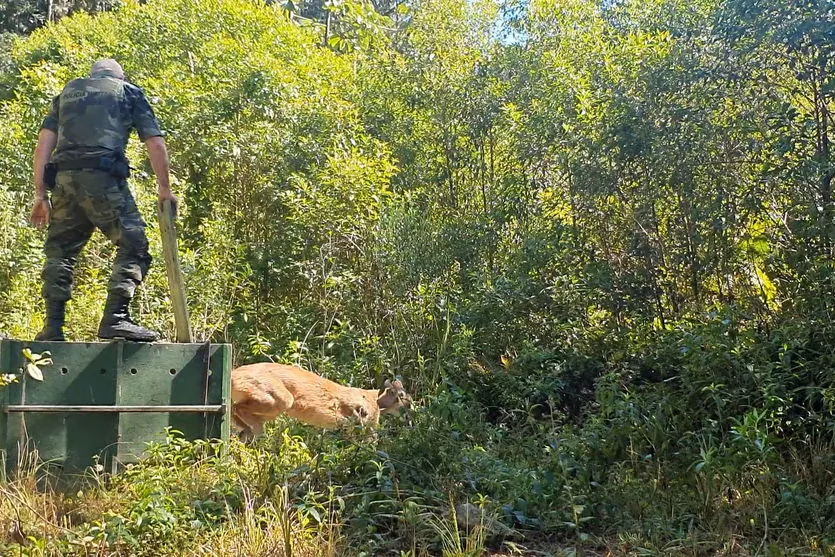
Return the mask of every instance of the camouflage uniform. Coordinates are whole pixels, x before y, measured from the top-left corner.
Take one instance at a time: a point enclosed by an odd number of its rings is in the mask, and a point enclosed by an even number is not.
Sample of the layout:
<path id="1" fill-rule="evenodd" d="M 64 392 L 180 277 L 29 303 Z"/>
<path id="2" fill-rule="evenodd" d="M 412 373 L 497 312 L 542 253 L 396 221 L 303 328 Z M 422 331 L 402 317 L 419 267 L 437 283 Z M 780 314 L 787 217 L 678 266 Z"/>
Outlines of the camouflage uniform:
<path id="1" fill-rule="evenodd" d="M 52 109 L 41 126 L 57 133 L 57 143 L 51 159 L 59 168 L 52 200 L 53 205 L 45 246 L 46 262 L 43 272 L 43 296 L 47 301 L 62 302 L 70 299 L 73 269 L 79 253 L 89 239 L 94 229 L 99 228 L 118 248 L 108 292 L 130 298 L 143 279 L 151 263 L 145 231 L 146 224 L 140 215 L 126 181 L 99 170 L 60 170 L 60 164 L 85 159 L 123 154 L 132 128 L 136 128 L 141 140 L 162 135 L 152 110 L 141 89 L 103 70 L 88 77 L 71 81 L 54 100 Z"/>

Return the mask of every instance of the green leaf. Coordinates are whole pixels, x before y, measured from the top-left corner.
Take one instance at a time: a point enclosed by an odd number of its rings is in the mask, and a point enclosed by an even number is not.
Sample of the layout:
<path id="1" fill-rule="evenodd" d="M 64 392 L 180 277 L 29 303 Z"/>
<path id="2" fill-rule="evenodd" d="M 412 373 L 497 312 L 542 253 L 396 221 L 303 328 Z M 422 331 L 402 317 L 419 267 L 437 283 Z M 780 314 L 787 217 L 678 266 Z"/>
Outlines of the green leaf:
<path id="1" fill-rule="evenodd" d="M 321 515 L 318 510 L 310 506 L 307 510 L 308 512 L 314 519 L 317 523 L 321 523 L 322 522 Z"/>

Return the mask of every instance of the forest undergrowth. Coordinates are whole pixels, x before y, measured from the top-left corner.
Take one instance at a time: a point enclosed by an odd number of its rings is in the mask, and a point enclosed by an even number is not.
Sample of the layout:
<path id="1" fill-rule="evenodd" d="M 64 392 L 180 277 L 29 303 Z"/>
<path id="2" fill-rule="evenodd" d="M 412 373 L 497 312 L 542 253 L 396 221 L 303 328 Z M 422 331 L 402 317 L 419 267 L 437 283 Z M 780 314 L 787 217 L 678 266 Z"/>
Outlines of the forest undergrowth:
<path id="1" fill-rule="evenodd" d="M 362 2 L 358 0 L 288 3 L 225 0 L 55 1 L 49 19 L 37 0 L 2 7 L 0 50 L 0 333 L 28 340 L 42 327 L 41 275 L 43 234 L 25 222 L 33 197 L 31 159 L 40 123 L 62 85 L 102 57 L 115 57 L 145 91 L 165 131 L 171 157 L 173 190 L 183 201 L 177 225 L 193 329 L 199 339 L 233 344 L 235 364 L 271 360 L 297 364 L 344 384 L 370 389 L 398 377 L 417 401 L 411 417 L 385 417 L 377 438 L 354 429 L 326 433 L 282 418 L 251 448 L 236 441 L 187 441 L 175 431 L 149 447 L 145 459 L 112 476 L 92 465 L 72 490 L 50 490 L 47 469 L 33 455 L 0 484 L 0 551 L 9 555 L 522 555 L 828 555 L 835 553 L 835 389 L 833 137 L 835 14 L 828 2 L 776 0 L 586 0 Z M 140 144 L 133 140 L 127 152 L 136 169 L 130 183 L 147 224 L 154 264 L 133 305 L 136 319 L 171 339 L 174 330 L 156 219 L 154 178 Z M 79 257 L 66 328 L 69 340 L 94 339 L 114 249 L 96 234 Z"/>

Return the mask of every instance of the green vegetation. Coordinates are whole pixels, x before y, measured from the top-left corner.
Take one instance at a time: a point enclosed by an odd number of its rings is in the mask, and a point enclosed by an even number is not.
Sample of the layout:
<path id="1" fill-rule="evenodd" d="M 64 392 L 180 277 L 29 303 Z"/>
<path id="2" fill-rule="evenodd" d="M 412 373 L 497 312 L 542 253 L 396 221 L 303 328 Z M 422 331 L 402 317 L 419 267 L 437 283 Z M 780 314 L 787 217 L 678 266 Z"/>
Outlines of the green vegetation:
<path id="1" fill-rule="evenodd" d="M 835 243 L 832 136 L 835 125 L 835 16 L 829 2 L 776 0 L 531 0 L 527 2 L 436 0 L 373 7 L 350 0 L 302 5 L 303 19 L 272 3 L 232 0 L 151 0 L 92 15 L 81 11 L 20 38 L 0 42 L 0 332 L 30 339 L 41 326 L 40 278 L 42 233 L 29 227 L 31 153 L 51 96 L 98 57 L 113 56 L 148 94 L 167 132 L 177 193 L 183 197 L 180 246 L 197 337 L 234 343 L 236 363 L 273 359 L 301 364 L 339 382 L 370 388 L 397 374 L 419 402 L 410 428 L 403 419 L 387 419 L 376 442 L 355 432 L 325 434 L 281 419 L 255 449 L 232 443 L 226 456 L 213 442 L 185 443 L 173 433 L 168 444 L 152 447 L 150 459 L 111 479 L 92 471 L 88 488 L 70 496 L 36 491 L 33 471 L 0 486 L 0 546 L 12 554 L 173 555 L 480 555 L 484 547 L 531 554 L 832 554 L 835 550 L 835 327 L 832 323 Z M 135 311 L 144 323 L 173 335 L 155 218 L 153 178 L 137 144 L 129 153 L 140 171 L 133 182 L 158 262 L 138 297 Z M 94 338 L 113 248 L 96 236 L 80 259 L 68 320 L 69 339 Z M 508 535 L 455 529 L 458 504 L 469 501 L 514 530 Z"/>

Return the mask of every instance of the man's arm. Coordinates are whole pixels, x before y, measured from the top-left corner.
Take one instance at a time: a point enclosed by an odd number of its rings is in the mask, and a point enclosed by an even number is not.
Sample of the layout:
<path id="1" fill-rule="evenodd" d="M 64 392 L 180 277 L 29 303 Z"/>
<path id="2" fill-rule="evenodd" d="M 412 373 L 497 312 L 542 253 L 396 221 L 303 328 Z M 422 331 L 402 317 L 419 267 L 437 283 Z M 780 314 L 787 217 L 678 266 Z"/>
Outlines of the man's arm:
<path id="1" fill-rule="evenodd" d="M 170 190 L 169 165 L 169 160 L 166 145 L 164 140 L 160 135 L 147 138 L 144 142 L 148 151 L 150 162 L 158 183 L 158 193 L 160 201 L 167 200 L 171 200 L 176 211 L 177 199 Z"/>
<path id="2" fill-rule="evenodd" d="M 35 200 L 30 217 L 32 224 L 39 228 L 49 223 L 49 206 L 46 196 L 46 185 L 44 182 L 44 173 L 45 167 L 57 143 L 57 135 L 53 130 L 42 128 L 39 133 L 37 145 L 34 152 L 33 169 L 33 181 L 35 189 Z"/>
<path id="3" fill-rule="evenodd" d="M 44 169 L 57 143 L 57 134 L 53 131 L 45 128 L 40 130 L 37 145 L 34 153 L 33 170 L 33 181 L 35 188 L 35 195 L 36 199 L 42 199 L 46 197 L 46 185 L 44 182 Z"/>
<path id="4" fill-rule="evenodd" d="M 157 180 L 159 198 L 160 202 L 167 200 L 171 201 L 176 212 L 178 200 L 172 193 L 170 189 L 169 166 L 169 160 L 165 141 L 156 118 L 150 105 L 142 90 L 134 85 L 127 83 L 126 90 L 127 97 L 130 103 L 133 124 L 137 131 L 140 139 L 146 146 L 151 165 Z"/>

